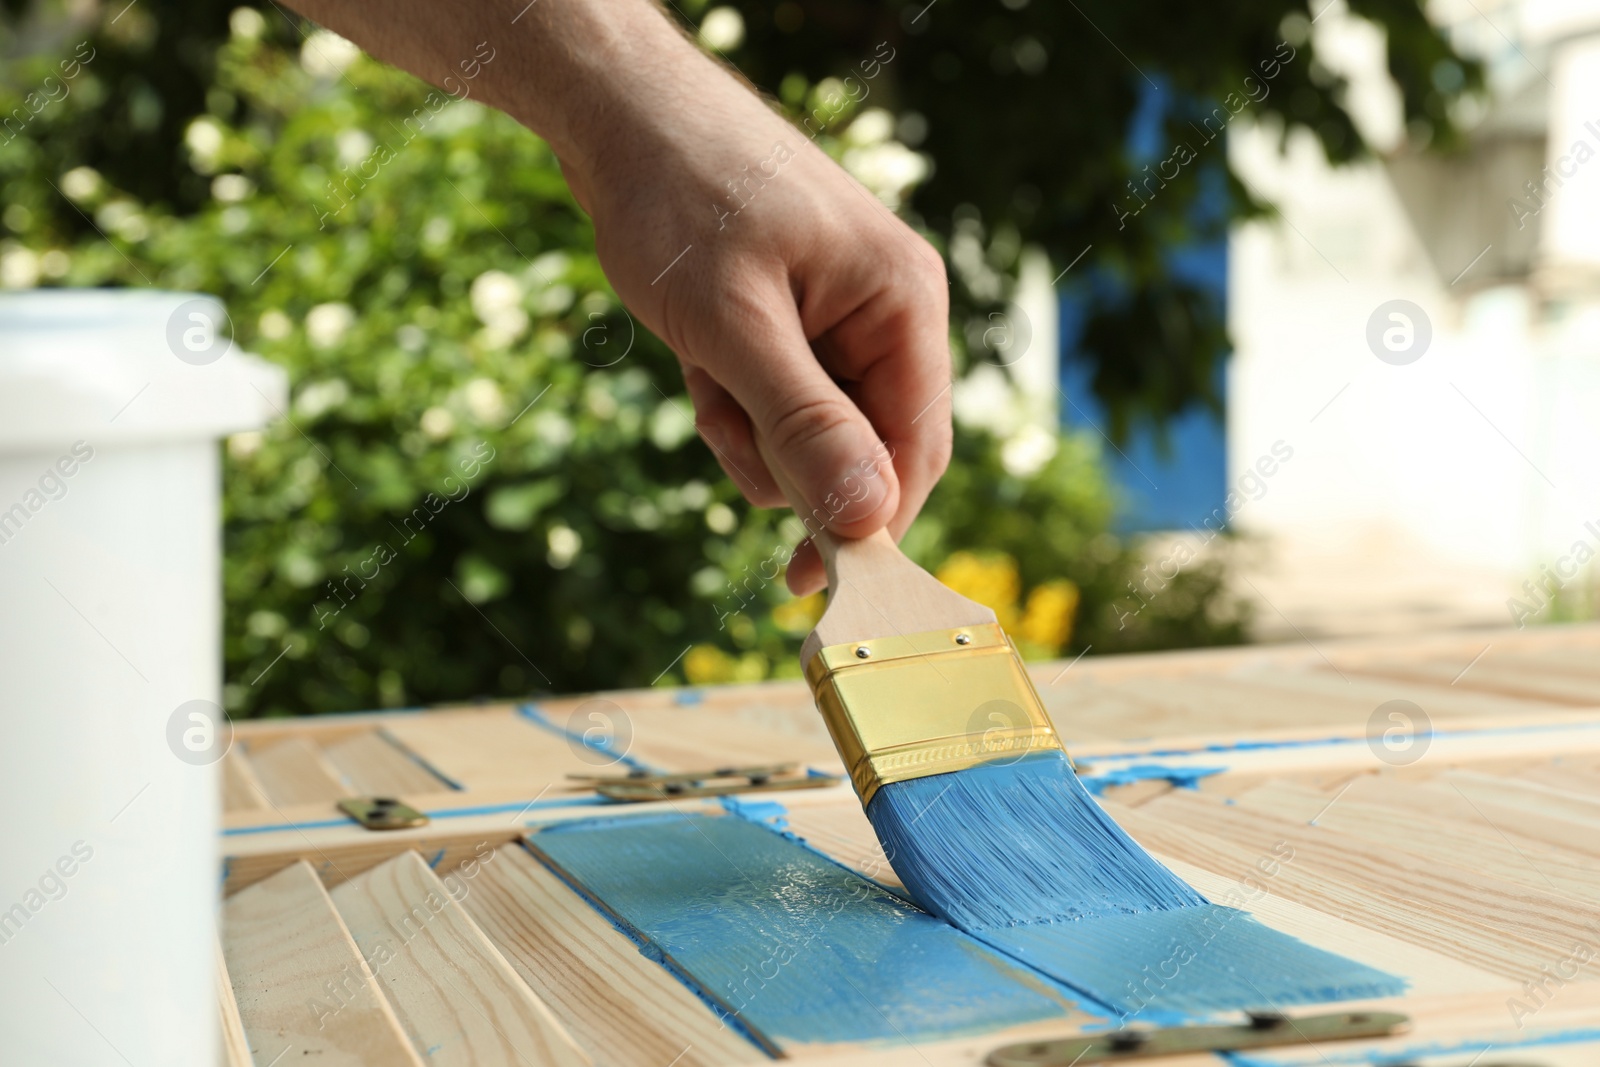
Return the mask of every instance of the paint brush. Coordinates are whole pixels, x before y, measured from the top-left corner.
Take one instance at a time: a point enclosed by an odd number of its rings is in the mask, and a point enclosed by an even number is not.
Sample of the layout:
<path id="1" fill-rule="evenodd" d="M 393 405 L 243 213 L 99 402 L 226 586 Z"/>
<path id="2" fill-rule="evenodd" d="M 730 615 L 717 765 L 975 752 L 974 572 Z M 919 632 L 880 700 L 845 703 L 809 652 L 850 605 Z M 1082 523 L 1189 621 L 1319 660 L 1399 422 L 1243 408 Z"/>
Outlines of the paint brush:
<path id="1" fill-rule="evenodd" d="M 1204 898 L 1146 854 L 1102 811 L 1078 780 L 1020 656 L 991 609 L 955 593 L 904 555 L 886 529 L 861 539 L 839 539 L 824 530 L 812 537 L 826 568 L 830 593 L 825 612 L 802 646 L 801 662 L 822 716 L 889 861 L 914 899 L 927 910 L 968 931 L 1204 905 Z M 769 456 L 768 466 L 790 503 L 804 501 Z"/>

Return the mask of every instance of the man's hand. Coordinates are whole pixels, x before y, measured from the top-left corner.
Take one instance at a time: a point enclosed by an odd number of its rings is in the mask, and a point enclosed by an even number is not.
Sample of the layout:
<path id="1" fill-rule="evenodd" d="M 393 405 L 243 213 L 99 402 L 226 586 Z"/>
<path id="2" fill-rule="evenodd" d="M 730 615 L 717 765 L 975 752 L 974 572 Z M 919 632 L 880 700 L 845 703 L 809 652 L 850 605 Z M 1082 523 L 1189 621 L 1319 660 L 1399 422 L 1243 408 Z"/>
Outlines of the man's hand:
<path id="1" fill-rule="evenodd" d="M 301 8 L 381 56 L 437 82 L 449 73 L 453 46 L 465 56 L 482 39 L 513 62 L 495 65 L 489 99 L 549 139 L 580 202 L 594 219 L 601 262 L 624 304 L 679 355 L 700 433 L 750 503 L 778 507 L 786 502 L 755 438 L 779 466 L 807 529 L 860 538 L 885 526 L 902 536 L 947 464 L 950 450 L 947 290 L 942 262 L 934 250 L 728 72 L 701 55 L 654 6 L 642 0 L 575 0 L 529 6 L 519 18 L 483 3 L 443 8 L 418 0 L 376 9 L 312 0 Z M 818 590 L 825 582 L 816 552 L 807 544 L 789 564 L 788 584 L 796 594 Z"/>

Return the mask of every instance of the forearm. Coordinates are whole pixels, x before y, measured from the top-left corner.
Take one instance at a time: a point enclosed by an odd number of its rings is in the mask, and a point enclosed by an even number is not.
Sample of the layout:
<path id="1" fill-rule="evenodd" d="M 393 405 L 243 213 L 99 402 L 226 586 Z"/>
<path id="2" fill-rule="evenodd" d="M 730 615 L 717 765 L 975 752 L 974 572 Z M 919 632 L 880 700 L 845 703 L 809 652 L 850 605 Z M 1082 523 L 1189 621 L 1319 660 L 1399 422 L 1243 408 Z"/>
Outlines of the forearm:
<path id="1" fill-rule="evenodd" d="M 706 60 L 651 0 L 509 0 L 444 3 L 433 0 L 394 0 L 380 5 L 343 0 L 294 0 L 293 6 L 319 24 L 350 39 L 372 55 L 452 92 L 470 80 L 472 97 L 504 111 L 545 138 L 582 190 L 616 142 L 641 136 L 640 112 L 650 111 L 655 137 L 671 137 L 672 127 L 708 106 L 695 86 L 732 77 Z"/>

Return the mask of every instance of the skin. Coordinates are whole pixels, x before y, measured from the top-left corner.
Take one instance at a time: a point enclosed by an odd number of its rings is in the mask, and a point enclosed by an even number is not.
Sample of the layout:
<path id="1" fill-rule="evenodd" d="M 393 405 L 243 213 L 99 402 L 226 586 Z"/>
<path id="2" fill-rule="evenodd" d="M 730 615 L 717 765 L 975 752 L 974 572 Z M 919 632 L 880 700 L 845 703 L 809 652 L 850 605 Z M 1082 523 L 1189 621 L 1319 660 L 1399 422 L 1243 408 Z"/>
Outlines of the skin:
<path id="1" fill-rule="evenodd" d="M 951 435 L 947 281 L 939 254 L 724 67 L 707 58 L 650 0 L 506 0 L 497 2 L 298 0 L 298 10 L 380 58 L 439 86 L 486 41 L 497 54 L 474 81 L 474 95 L 539 133 L 554 149 L 577 200 L 593 219 L 600 262 L 627 308 L 679 356 L 700 434 L 747 499 L 756 506 L 801 505 L 837 537 L 863 537 L 887 526 L 896 539 L 904 533 L 949 461 Z M 796 594 L 814 592 L 826 582 L 815 548 L 807 541 L 789 563 L 788 584 Z M 771 457 L 795 499 L 787 500 L 762 453 Z"/>

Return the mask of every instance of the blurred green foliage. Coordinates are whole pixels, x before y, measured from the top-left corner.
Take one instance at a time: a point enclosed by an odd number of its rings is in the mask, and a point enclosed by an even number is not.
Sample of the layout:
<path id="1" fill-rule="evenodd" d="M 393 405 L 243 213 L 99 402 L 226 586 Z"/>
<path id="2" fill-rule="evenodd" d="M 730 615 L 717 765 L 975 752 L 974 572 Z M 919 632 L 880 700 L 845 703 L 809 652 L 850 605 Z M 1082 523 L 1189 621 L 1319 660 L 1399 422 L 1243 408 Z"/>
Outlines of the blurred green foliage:
<path id="1" fill-rule="evenodd" d="M 285 420 L 227 443 L 225 516 L 227 701 L 235 715 L 392 706 L 487 695 L 788 675 L 817 604 L 789 600 L 775 571 L 799 527 L 791 519 L 746 508 L 696 441 L 675 361 L 617 303 L 594 258 L 592 234 L 544 144 L 508 119 L 345 51 L 280 14 L 192 1 L 132 6 L 83 26 L 64 19 L 7 23 L 6 49 L 34 54 L 6 66 L 0 111 L 19 118 L 0 134 L 0 281 L 7 285 L 145 285 L 218 294 L 231 311 L 236 340 L 289 369 L 293 399 Z M 1094 39 L 1038 5 L 988 16 L 968 35 L 940 15 L 925 32 L 887 8 L 783 3 L 770 12 L 744 6 L 745 42 L 731 53 L 795 115 L 828 113 L 819 144 L 857 169 L 899 173 L 879 183 L 952 261 L 957 370 L 982 360 L 986 314 L 1011 296 L 1025 238 L 1071 254 L 1104 223 L 1087 221 L 1124 172 L 1132 79 L 1102 57 L 1077 74 L 1069 57 Z M 1186 569 L 1133 617 L 1125 609 L 1142 564 L 1137 547 L 1110 534 L 1115 506 L 1095 439 L 1017 431 L 959 427 L 953 467 L 905 542 L 913 556 L 971 595 L 991 600 L 1032 655 L 1205 644 L 1242 639 L 1244 608 L 1224 590 L 1221 556 Z M 1195 294 L 1161 272 L 1159 249 L 1200 235 L 1177 182 L 1160 215 L 1109 250 L 1108 266 L 1143 287 L 1137 307 L 1106 310 L 1091 331 L 1155 362 L 1103 391 L 1124 424 L 1137 410 L 1158 418 L 1198 399 L 1222 337 Z M 1190 28 L 1192 53 L 1137 54 L 1193 94 L 1239 73 L 1223 64 L 1209 83 L 1195 73 L 1222 51 L 1271 54 L 1273 14 L 1262 7 L 1247 33 L 1229 21 Z M 900 52 L 872 79 L 876 96 L 839 105 L 840 81 L 883 41 L 918 37 L 922 61 Z M 1049 72 L 1083 80 L 1079 106 L 975 108 L 983 93 L 1060 93 Z M 1006 67 L 990 37 L 1036 38 L 1049 60 Z M 918 185 L 907 142 L 932 154 L 933 176 Z M 1439 44 L 1415 26 L 1408 64 Z M 1316 129 L 1326 145 L 1341 142 L 1335 110 Z M 1321 108 L 1338 87 L 1324 79 L 1314 87 Z M 950 69 L 973 101 L 953 101 Z"/>

